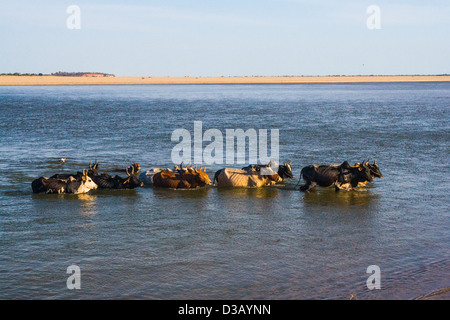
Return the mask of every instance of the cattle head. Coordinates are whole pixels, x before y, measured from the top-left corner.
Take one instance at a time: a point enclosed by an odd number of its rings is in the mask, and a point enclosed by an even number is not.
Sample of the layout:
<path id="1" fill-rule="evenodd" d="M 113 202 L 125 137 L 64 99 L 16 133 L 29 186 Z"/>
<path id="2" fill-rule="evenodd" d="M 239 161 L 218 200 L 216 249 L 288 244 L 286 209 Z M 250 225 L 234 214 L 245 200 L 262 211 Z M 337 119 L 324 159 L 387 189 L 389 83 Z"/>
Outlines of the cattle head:
<path id="1" fill-rule="evenodd" d="M 212 183 L 207 173 L 206 172 L 206 168 L 199 167 L 201 168 L 199 169 L 195 169 L 195 173 L 198 175 L 199 183 L 199 184 L 204 186 L 205 185 L 211 185 Z"/>
<path id="2" fill-rule="evenodd" d="M 95 161 L 92 165 L 90 161 L 89 166 L 89 170 L 93 171 L 98 170 L 98 168 L 99 166 L 97 161 L 95 159 Z"/>
<path id="3" fill-rule="evenodd" d="M 372 177 L 377 178 L 382 178 L 383 176 L 380 170 L 376 160 L 375 159 L 373 164 L 372 165 L 369 161 L 367 164 L 368 168 L 369 167 Z"/>
<path id="4" fill-rule="evenodd" d="M 185 179 L 191 183 L 192 185 L 196 185 L 201 187 L 207 185 L 211 185 L 212 183 L 207 173 L 206 172 L 206 168 L 199 167 L 201 168 L 197 169 L 197 167 L 193 168 L 193 167 L 189 165 L 185 167 L 186 172 L 185 170 L 182 174 L 184 179 Z"/>
<path id="5" fill-rule="evenodd" d="M 81 179 L 82 183 L 84 184 L 86 188 L 93 189 L 97 189 L 98 187 L 98 185 L 90 178 L 88 174 L 88 170 L 83 170 L 82 176 Z M 74 177 L 70 177 L 72 178 Z M 69 179 L 71 180 L 73 179 Z"/>
<path id="6" fill-rule="evenodd" d="M 140 163 L 134 163 L 130 166 L 133 167 L 134 171 L 134 174 L 140 173 L 139 172 L 141 168 L 139 164 Z"/>
<path id="7" fill-rule="evenodd" d="M 128 184 L 127 187 L 127 188 L 132 189 L 145 185 L 140 181 L 138 177 L 133 174 L 135 174 L 135 170 L 133 165 L 126 168 L 126 173 L 128 177 L 123 183 L 124 185 Z"/>
<path id="8" fill-rule="evenodd" d="M 369 166 L 366 164 L 369 162 L 364 162 L 363 160 L 363 163 L 356 166 L 356 167 L 358 171 L 358 177 L 363 181 L 367 181 L 372 182 L 373 180 Z"/>
<path id="9" fill-rule="evenodd" d="M 283 162 L 283 165 L 280 165 L 278 169 L 278 175 L 283 179 L 290 178 L 294 178 L 294 174 L 293 176 L 291 165 L 292 161 L 288 162 L 290 163 Z"/>

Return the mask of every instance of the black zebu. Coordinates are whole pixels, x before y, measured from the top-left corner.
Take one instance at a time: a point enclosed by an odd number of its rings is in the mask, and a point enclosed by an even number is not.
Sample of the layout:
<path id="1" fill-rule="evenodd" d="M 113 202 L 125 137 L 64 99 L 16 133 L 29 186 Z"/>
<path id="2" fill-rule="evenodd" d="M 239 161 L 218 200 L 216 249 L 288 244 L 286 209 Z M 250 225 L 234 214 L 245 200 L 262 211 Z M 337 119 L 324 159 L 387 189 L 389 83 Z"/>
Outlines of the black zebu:
<path id="1" fill-rule="evenodd" d="M 135 163 L 131 164 L 128 168 L 132 167 L 134 171 L 134 174 L 138 174 L 141 168 L 139 164 L 140 163 Z M 114 172 L 124 172 L 125 174 L 126 170 L 127 169 L 115 169 L 111 171 Z"/>
<path id="2" fill-rule="evenodd" d="M 369 169 L 370 169 L 370 173 L 373 179 L 376 178 L 382 178 L 383 176 L 380 170 L 376 160 L 375 159 L 373 164 L 371 164 L 368 159 L 368 161 L 366 163 Z M 366 181 L 364 182 L 360 182 L 359 181 L 358 186 L 364 186 L 370 181 Z M 356 166 L 360 165 L 360 163 L 355 163 L 355 167 Z"/>
<path id="3" fill-rule="evenodd" d="M 372 178 L 382 178 L 383 176 L 380 170 L 376 160 L 375 159 L 373 164 L 371 164 L 368 160 L 367 165 L 370 170 Z"/>
<path id="4" fill-rule="evenodd" d="M 301 170 L 301 175 L 306 183 L 300 187 L 300 191 L 308 191 L 318 185 L 322 187 L 336 186 L 336 190 L 343 189 L 350 189 L 356 187 L 360 182 L 373 181 L 370 169 L 365 163 L 354 166 L 350 166 L 348 162 L 344 161 L 341 165 L 312 165 L 305 167 Z"/>
<path id="5" fill-rule="evenodd" d="M 133 189 L 142 186 L 143 184 L 135 175 L 134 177 L 135 171 L 134 165 L 132 165 L 123 170 L 127 174 L 128 178 L 123 178 L 117 175 L 114 177 L 106 173 L 98 174 L 97 170 L 99 166 L 96 160 L 93 164 L 89 164 L 88 176 L 97 184 L 99 189 Z M 68 179 L 72 177 L 73 179 L 78 180 L 81 178 L 82 174 L 80 171 L 75 174 L 57 174 L 51 177 L 55 179 Z"/>
<path id="6" fill-rule="evenodd" d="M 143 183 L 139 179 L 139 178 L 134 175 L 134 168 L 135 167 L 131 166 L 127 168 L 126 167 L 125 171 L 128 177 L 127 178 L 123 178 L 117 175 L 114 177 L 110 176 L 109 174 L 103 173 L 99 175 L 95 170 L 90 170 L 89 175 L 92 179 L 98 186 L 101 189 L 132 189 L 143 186 Z"/>

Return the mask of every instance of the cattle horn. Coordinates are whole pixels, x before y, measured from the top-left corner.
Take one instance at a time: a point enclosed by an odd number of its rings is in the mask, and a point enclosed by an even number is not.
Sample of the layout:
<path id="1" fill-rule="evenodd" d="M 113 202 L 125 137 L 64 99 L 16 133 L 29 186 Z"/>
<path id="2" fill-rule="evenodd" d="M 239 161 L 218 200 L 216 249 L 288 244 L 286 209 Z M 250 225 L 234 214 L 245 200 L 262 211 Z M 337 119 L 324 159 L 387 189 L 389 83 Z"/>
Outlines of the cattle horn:
<path id="1" fill-rule="evenodd" d="M 291 165 L 292 161 L 292 160 L 287 164 Z"/>
<path id="2" fill-rule="evenodd" d="M 377 165 L 377 161 L 375 159 L 374 161 L 374 165 Z"/>

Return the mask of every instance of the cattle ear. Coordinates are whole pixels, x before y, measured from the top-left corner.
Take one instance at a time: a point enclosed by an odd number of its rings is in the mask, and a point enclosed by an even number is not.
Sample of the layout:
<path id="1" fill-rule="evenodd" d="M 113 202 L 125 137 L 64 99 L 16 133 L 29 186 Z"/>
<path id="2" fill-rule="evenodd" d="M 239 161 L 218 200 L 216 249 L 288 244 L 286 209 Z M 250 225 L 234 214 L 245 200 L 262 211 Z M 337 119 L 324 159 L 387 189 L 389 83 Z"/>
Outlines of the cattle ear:
<path id="1" fill-rule="evenodd" d="M 123 184 L 125 184 L 129 182 L 129 179 L 128 179 L 124 181 Z"/>
<path id="2" fill-rule="evenodd" d="M 361 166 L 357 168 L 359 169 L 357 170 L 362 171 L 363 169 L 363 167 Z"/>
<path id="3" fill-rule="evenodd" d="M 84 181 L 86 181 L 86 176 L 84 174 L 82 177 L 83 182 Z"/>

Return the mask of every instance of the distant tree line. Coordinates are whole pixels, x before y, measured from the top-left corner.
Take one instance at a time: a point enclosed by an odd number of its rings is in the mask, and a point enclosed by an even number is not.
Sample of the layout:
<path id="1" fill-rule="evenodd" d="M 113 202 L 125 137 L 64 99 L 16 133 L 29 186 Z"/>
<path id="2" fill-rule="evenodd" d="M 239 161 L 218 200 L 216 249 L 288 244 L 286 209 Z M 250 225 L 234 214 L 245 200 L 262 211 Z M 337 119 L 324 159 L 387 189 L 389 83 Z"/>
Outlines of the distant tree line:
<path id="1" fill-rule="evenodd" d="M 1 73 L 0 75 L 2 76 L 6 76 L 4 75 L 9 76 L 42 76 L 45 74 L 41 73 L 21 73 L 15 72 L 17 73 Z"/>
<path id="2" fill-rule="evenodd" d="M 54 73 L 53 73 L 50 75 L 56 76 L 60 76 L 77 77 L 81 77 L 87 75 L 95 75 L 107 77 L 108 76 L 115 76 L 112 74 L 97 72 L 67 72 L 59 71 Z"/>
<path id="3" fill-rule="evenodd" d="M 88 75 L 94 76 L 107 77 L 113 77 L 116 75 L 106 73 L 94 72 L 64 72 L 60 71 L 58 72 L 49 74 L 37 73 L 21 73 L 17 72 L 13 73 L 0 73 L 0 76 L 46 76 L 50 75 L 55 76 L 80 77 Z"/>

